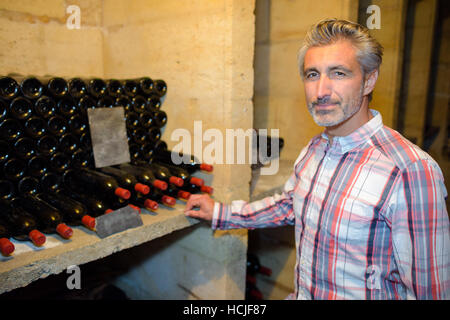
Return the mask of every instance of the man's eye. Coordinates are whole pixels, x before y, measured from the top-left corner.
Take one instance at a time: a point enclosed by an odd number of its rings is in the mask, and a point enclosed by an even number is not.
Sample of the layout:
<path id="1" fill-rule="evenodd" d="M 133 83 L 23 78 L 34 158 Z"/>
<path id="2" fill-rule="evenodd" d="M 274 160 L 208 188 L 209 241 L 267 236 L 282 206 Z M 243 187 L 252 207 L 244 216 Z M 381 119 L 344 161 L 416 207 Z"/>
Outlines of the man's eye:
<path id="1" fill-rule="evenodd" d="M 307 74 L 306 77 L 307 79 L 311 79 L 315 77 L 317 77 L 318 74 L 315 72 L 311 72 Z"/>
<path id="2" fill-rule="evenodd" d="M 335 77 L 341 78 L 346 76 L 346 74 L 340 71 L 336 71 L 333 73 Z"/>

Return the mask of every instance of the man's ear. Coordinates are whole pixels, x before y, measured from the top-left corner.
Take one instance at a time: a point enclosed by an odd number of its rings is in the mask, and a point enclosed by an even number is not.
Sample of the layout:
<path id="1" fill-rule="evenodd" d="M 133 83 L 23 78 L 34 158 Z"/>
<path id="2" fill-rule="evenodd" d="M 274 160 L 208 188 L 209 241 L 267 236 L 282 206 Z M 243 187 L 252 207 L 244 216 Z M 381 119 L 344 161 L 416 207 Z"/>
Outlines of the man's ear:
<path id="1" fill-rule="evenodd" d="M 363 95 L 367 95 L 372 92 L 375 86 L 378 76 L 378 70 L 375 70 L 373 71 L 365 77 L 364 88 L 364 90 Z"/>

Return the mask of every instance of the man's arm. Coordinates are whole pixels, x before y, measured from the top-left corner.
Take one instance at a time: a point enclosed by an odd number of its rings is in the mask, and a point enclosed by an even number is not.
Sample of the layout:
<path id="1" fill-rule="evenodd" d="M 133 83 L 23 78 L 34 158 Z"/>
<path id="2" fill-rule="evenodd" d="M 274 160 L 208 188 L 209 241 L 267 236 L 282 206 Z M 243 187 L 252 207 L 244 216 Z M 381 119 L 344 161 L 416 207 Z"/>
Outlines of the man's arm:
<path id="1" fill-rule="evenodd" d="M 255 228 L 273 227 L 285 225 L 294 224 L 294 217 L 292 203 L 292 195 L 297 179 L 294 173 L 284 186 L 284 190 L 281 195 L 277 194 L 251 203 L 240 200 L 234 201 L 228 205 L 216 202 L 207 195 L 192 195 L 187 202 L 185 210 L 185 214 L 191 217 L 203 219 L 212 222 L 212 229 Z"/>
<path id="2" fill-rule="evenodd" d="M 418 299 L 450 299 L 450 238 L 449 219 L 446 207 L 445 199 L 447 195 L 441 171 L 435 162 L 431 160 L 422 160 L 411 164 L 408 168 L 403 171 L 397 190 L 391 200 L 392 237 L 394 254 L 399 270 L 401 278 L 407 289 L 407 298 Z"/>

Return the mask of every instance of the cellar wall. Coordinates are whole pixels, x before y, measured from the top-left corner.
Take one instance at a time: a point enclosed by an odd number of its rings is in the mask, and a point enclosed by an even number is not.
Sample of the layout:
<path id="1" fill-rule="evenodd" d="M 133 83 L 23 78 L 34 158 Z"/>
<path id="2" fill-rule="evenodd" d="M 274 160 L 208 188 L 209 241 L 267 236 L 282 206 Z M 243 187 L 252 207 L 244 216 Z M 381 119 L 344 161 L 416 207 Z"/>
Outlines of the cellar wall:
<path id="1" fill-rule="evenodd" d="M 185 129 L 192 135 L 192 153 L 202 158 L 194 149 L 195 143 L 203 143 L 202 150 L 208 145 L 203 135 L 208 128 L 225 135 L 225 129 L 252 129 L 253 102 L 254 1 L 223 0 L 219 1 L 197 0 L 184 5 L 175 0 L 167 1 L 116 0 L 42 1 L 0 1 L 0 74 L 16 73 L 39 76 L 56 75 L 68 78 L 76 76 L 84 77 L 121 78 L 143 76 L 164 79 L 168 85 L 168 93 L 162 107 L 169 117 L 162 137 L 171 148 L 180 141 L 170 139 L 177 129 Z M 167 236 L 164 254 L 149 254 L 149 263 L 143 262 L 116 283 L 130 283 L 137 291 L 127 293 L 137 299 L 158 298 L 158 292 L 149 293 L 153 279 L 166 279 L 164 275 L 170 272 L 170 280 L 161 284 L 166 286 L 162 298 L 174 298 L 188 292 L 190 297 L 205 299 L 223 298 L 243 299 L 245 287 L 245 257 L 247 246 L 247 232 L 242 230 L 226 232 L 214 232 L 207 226 L 203 225 L 182 236 Z M 214 197 L 222 202 L 237 198 L 249 200 L 250 164 L 222 163 L 218 162 L 212 175 L 203 175 L 207 184 L 214 188 Z M 71 18 L 71 13 L 65 11 L 72 4 L 80 9 L 80 28 L 70 29 L 67 23 Z M 178 258 L 182 251 L 185 260 L 181 264 Z M 200 266 L 209 271 L 203 274 L 198 272 Z M 196 121 L 198 134 L 194 137 L 194 121 Z"/>

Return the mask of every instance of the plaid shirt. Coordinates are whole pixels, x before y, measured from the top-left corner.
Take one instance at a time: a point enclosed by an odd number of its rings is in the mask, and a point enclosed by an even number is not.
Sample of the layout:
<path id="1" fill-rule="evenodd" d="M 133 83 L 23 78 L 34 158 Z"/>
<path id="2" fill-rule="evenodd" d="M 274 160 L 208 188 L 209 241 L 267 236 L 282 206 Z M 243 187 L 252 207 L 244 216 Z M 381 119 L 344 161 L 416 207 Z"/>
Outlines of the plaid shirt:
<path id="1" fill-rule="evenodd" d="M 212 229 L 259 228 L 295 225 L 296 258 L 295 275 L 295 292 L 287 298 L 308 299 L 450 299 L 450 256 L 449 219 L 445 203 L 447 194 L 441 170 L 435 161 L 426 153 L 393 130 L 383 125 L 381 116 L 376 110 L 371 110 L 374 118 L 346 137 L 334 137 L 331 146 L 325 133 L 314 137 L 301 152 L 294 165 L 294 172 L 285 185 L 282 193 L 250 203 L 243 201 L 234 201 L 229 205 L 215 202 Z"/>

